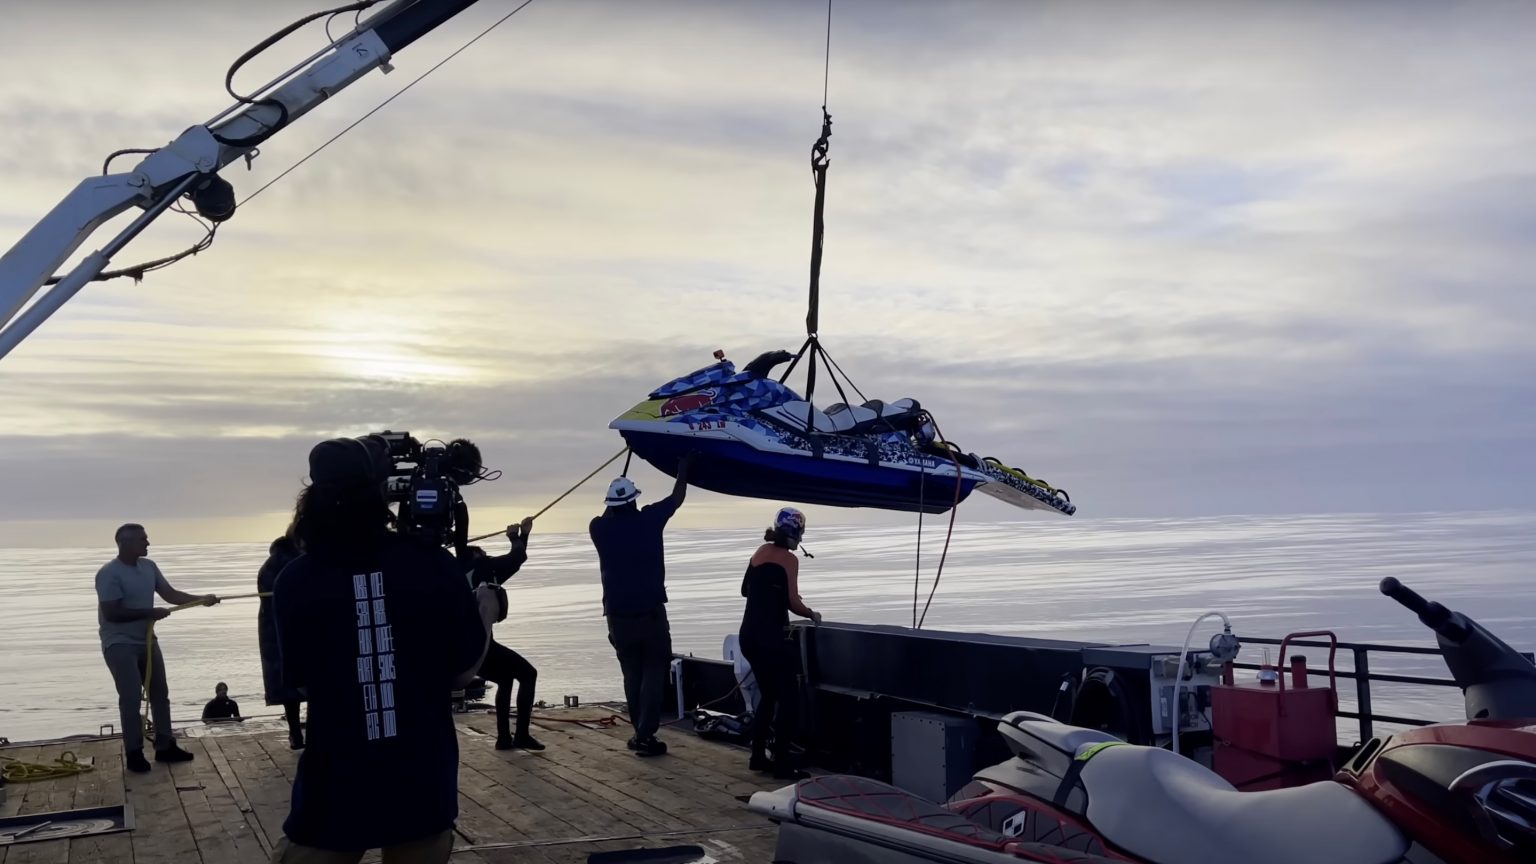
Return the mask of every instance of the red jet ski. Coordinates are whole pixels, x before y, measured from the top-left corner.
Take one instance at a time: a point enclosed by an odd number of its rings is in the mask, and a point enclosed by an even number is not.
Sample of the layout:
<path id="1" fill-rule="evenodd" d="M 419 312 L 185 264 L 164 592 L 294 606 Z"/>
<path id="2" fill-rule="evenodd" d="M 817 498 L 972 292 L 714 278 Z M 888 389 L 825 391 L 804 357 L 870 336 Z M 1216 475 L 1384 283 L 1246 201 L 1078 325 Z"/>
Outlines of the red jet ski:
<path id="1" fill-rule="evenodd" d="M 752 796 L 751 808 L 780 824 L 776 861 L 797 864 L 880 862 L 1124 861 L 1152 864 L 1507 864 L 1536 862 L 1536 665 L 1471 619 L 1424 599 L 1393 578 L 1386 578 L 1380 591 L 1413 611 L 1436 633 L 1442 656 L 1465 696 L 1466 722 L 1429 726 L 1365 743 L 1332 779 L 1294 788 L 1244 792 L 1194 761 L 1160 748 L 1130 745 L 1100 731 L 1069 726 L 1033 712 L 1012 712 L 997 726 L 1015 756 L 979 774 L 943 807 L 868 778 L 832 775 Z"/>

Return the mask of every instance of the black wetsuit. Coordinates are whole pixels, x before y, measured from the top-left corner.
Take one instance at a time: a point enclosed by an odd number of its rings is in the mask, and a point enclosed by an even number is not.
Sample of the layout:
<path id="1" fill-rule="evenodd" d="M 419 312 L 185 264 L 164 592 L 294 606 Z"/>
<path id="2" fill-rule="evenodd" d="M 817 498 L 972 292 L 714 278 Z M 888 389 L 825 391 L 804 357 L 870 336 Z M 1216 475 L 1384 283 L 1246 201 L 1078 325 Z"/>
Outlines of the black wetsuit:
<path id="1" fill-rule="evenodd" d="M 496 684 L 495 707 L 498 742 L 511 741 L 510 709 L 514 681 L 517 686 L 517 707 L 516 736 L 527 740 L 534 701 L 537 669 L 517 652 L 495 641 L 493 636 L 479 672 L 480 676 Z M 472 585 L 491 583 L 499 586 L 518 571 L 527 558 L 526 549 L 516 545 L 507 555 L 489 556 L 461 566 L 472 567 L 467 574 Z"/>
<path id="2" fill-rule="evenodd" d="M 795 732 L 796 707 L 794 701 L 796 691 L 795 676 L 800 664 L 794 641 L 789 638 L 789 588 L 787 571 L 781 563 L 768 561 L 750 565 L 745 573 L 741 591 L 747 601 L 739 634 L 741 649 L 751 667 L 760 695 L 753 726 L 752 758 L 755 763 L 763 761 L 771 727 L 774 741 L 774 762 L 778 767 L 788 766 L 787 751 Z"/>

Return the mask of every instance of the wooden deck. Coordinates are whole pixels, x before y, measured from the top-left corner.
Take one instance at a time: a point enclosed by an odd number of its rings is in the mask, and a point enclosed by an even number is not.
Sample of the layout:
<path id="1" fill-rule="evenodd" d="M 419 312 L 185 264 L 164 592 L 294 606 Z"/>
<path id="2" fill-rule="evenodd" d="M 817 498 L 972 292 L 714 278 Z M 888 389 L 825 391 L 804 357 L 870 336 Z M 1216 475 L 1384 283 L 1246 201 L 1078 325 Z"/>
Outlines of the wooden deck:
<path id="1" fill-rule="evenodd" d="M 541 711 L 534 720 L 535 733 L 549 748 L 542 753 L 494 751 L 492 717 L 482 713 L 460 715 L 460 814 L 452 862 L 465 864 L 574 864 L 599 851 L 694 844 L 720 862 L 770 862 L 776 834 L 766 821 L 747 812 L 745 800 L 752 792 L 780 785 L 748 771 L 743 749 L 700 740 L 681 730 L 662 730 L 671 750 L 667 756 L 644 760 L 627 751 L 628 724 L 599 729 L 595 721 L 611 711 L 586 708 Z M 124 774 L 117 737 L 0 748 L 0 754 L 33 762 L 48 762 L 66 750 L 94 759 L 96 770 L 69 778 L 8 786 L 0 817 L 131 802 L 135 826 L 132 831 L 95 837 L 50 840 L 0 847 L 0 864 L 158 864 L 164 862 L 255 864 L 268 861 L 286 815 L 291 781 L 298 754 L 290 750 L 280 724 L 252 720 L 260 729 L 183 736 L 181 742 L 197 759 L 173 766 L 158 765 L 147 775 Z"/>

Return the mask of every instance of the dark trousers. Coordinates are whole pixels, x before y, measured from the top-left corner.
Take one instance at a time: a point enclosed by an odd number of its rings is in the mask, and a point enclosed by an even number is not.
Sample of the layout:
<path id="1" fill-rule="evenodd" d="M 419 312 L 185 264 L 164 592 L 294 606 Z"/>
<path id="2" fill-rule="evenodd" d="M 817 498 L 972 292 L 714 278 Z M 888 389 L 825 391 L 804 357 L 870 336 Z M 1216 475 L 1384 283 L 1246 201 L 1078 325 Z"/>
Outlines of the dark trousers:
<path id="1" fill-rule="evenodd" d="M 300 701 L 284 701 L 283 706 L 285 719 L 291 739 L 298 739 L 302 737 L 302 728 L 300 716 Z"/>
<path id="2" fill-rule="evenodd" d="M 103 654 L 117 691 L 125 754 L 143 750 L 143 730 L 140 706 L 143 694 L 147 655 L 146 645 L 119 645 L 104 647 Z M 156 750 L 163 750 L 173 745 L 171 713 L 168 698 L 168 685 L 163 658 L 158 643 L 153 650 L 153 673 L 150 685 L 149 699 L 154 726 Z"/>
<path id="3" fill-rule="evenodd" d="M 659 726 L 672 650 L 669 623 L 664 605 L 635 614 L 609 614 L 607 618 L 610 644 L 614 647 L 622 671 L 629 714 L 637 739 L 643 741 L 654 737 Z"/>
<path id="4" fill-rule="evenodd" d="M 537 671 L 533 665 L 515 651 L 492 640 L 489 644 L 487 652 L 479 672 L 480 676 L 496 684 L 495 702 L 498 737 L 509 737 L 509 718 L 513 685 L 517 684 L 517 711 L 516 732 L 518 736 L 527 736 L 534 703 Z"/>
<path id="5" fill-rule="evenodd" d="M 796 676 L 799 666 L 799 658 L 794 643 L 783 638 L 744 639 L 741 644 L 742 651 L 749 664 L 760 694 L 759 702 L 753 721 L 752 754 L 754 759 L 764 758 L 769 740 L 773 741 L 774 761 L 781 765 L 787 764 L 789 747 L 797 728 L 798 713 Z"/>

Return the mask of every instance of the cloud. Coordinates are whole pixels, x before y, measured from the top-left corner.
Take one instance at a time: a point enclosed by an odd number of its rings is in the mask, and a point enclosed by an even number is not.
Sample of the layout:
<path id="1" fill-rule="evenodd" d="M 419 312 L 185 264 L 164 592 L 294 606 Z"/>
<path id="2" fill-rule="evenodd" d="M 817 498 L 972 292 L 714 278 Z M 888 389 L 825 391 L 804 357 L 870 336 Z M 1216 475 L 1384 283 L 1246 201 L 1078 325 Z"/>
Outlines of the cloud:
<path id="1" fill-rule="evenodd" d="M 1525 86 L 1536 66 L 1520 37 L 1536 16 L 1524 3 L 1399 4 L 1385 21 L 1370 5 L 839 3 L 835 9 L 830 109 L 834 116 L 821 327 L 828 347 L 870 397 L 917 396 L 964 447 L 1018 462 L 1071 490 L 1087 515 L 1531 505 L 1532 495 L 1509 480 L 1529 464 L 1536 300 L 1525 249 L 1536 221 L 1536 99 Z M 811 196 L 808 147 L 819 129 L 823 8 L 818 4 L 585 4 L 535 4 L 242 209 L 211 250 L 143 282 L 92 285 L 0 366 L 8 443 L 0 467 L 49 489 L 39 501 L 0 503 L 0 517 L 21 520 L 121 511 L 152 481 L 163 517 L 218 516 L 220 529 L 284 508 L 308 442 L 389 425 L 483 439 L 517 482 L 480 490 L 489 509 L 547 502 L 618 445 L 605 423 L 660 382 L 703 364 L 716 346 L 738 360 L 801 339 Z M 0 60 L 0 236 L 17 236 L 112 148 L 158 144 L 222 107 L 221 72 L 234 55 L 309 5 L 104 8 L 82 33 L 64 3 L 26 5 L 15 20 L 16 46 Z M 266 182 L 506 11 L 483 3 L 396 58 L 397 72 L 360 81 L 267 143 L 254 165 L 225 171 L 244 196 Z M 117 262 L 187 245 L 199 235 L 190 222 L 163 220 Z M 240 82 L 258 82 L 319 45 L 315 27 L 241 71 Z M 171 57 L 135 47 L 166 39 L 167 21 L 201 35 Z M 751 504 L 707 496 L 709 519 L 743 520 Z"/>

